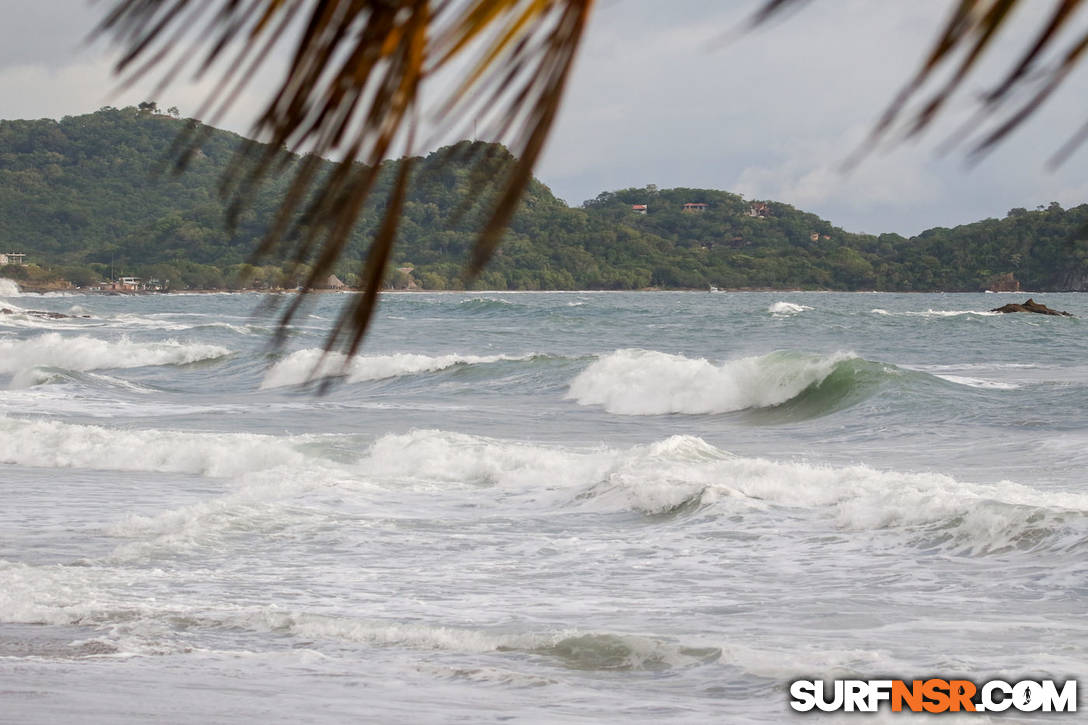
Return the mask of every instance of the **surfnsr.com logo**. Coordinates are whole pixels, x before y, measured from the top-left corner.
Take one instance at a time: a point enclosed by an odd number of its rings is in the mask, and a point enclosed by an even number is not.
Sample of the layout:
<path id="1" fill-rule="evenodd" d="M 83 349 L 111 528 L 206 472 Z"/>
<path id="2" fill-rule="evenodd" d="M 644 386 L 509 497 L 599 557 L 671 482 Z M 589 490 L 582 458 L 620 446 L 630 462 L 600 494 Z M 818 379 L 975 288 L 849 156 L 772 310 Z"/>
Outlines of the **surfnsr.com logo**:
<path id="1" fill-rule="evenodd" d="M 876 712 L 885 704 L 894 712 L 958 713 L 963 712 L 1003 712 L 1011 709 L 1022 712 L 1075 712 L 1077 708 L 1077 681 L 1071 679 L 1059 684 L 1052 680 L 1024 680 L 1013 683 L 1000 680 L 992 680 L 979 685 L 967 680 L 931 678 L 924 680 L 836 680 L 828 682 L 817 680 L 797 680 L 790 684 L 790 705 L 795 711 L 805 712 L 816 710 L 827 712 Z"/>

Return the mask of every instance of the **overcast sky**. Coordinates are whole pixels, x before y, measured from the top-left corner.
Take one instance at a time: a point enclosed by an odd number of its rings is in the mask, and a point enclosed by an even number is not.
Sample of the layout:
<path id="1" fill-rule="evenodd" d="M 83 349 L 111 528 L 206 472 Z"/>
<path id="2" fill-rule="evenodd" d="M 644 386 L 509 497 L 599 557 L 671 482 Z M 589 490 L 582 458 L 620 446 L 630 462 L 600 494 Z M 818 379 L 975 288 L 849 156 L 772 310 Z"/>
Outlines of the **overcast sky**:
<path id="1" fill-rule="evenodd" d="M 939 155 L 940 142 L 970 108 L 970 93 L 964 93 L 943 123 L 918 141 L 870 155 L 848 175 L 838 170 L 921 59 L 944 19 L 951 0 L 817 0 L 786 19 L 726 42 L 725 38 L 757 4 L 759 0 L 602 0 L 593 18 L 559 121 L 536 175 L 573 206 L 606 190 L 640 186 L 717 188 L 744 194 L 748 198 L 781 200 L 817 214 L 851 231 L 914 233 L 933 226 L 947 226 L 1003 215 L 1012 207 L 1033 207 L 1055 200 L 1067 206 L 1088 202 L 1087 149 L 1083 147 L 1055 172 L 1047 171 L 1045 161 L 1087 118 L 1088 66 L 1073 73 L 1059 96 L 984 161 L 969 168 L 961 150 Z M 146 99 L 152 84 L 111 96 L 110 48 L 82 42 L 108 3 L 88 5 L 82 0 L 0 0 L 0 118 L 58 118 L 92 111 L 103 105 L 128 105 Z M 998 45 L 985 74 L 972 82 L 970 90 L 979 91 L 1024 43 L 1051 3 L 1038 0 Z M 244 133 L 272 77 L 269 72 L 220 125 Z M 185 116 L 197 111 L 206 86 L 175 86 L 155 100 L 163 107 L 177 105 Z"/>

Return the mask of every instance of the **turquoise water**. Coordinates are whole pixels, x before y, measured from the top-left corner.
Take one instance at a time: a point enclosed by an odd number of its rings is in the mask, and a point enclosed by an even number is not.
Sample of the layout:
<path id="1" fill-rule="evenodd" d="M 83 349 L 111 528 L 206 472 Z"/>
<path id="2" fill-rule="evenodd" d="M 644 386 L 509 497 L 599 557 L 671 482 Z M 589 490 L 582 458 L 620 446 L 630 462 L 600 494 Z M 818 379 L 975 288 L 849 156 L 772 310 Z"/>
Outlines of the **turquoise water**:
<path id="1" fill-rule="evenodd" d="M 794 678 L 959 676 L 970 680 L 1079 677 L 1088 658 L 1088 386 L 1087 297 L 1053 293 L 1036 298 L 1077 318 L 988 314 L 985 310 L 1026 295 L 775 293 L 488 293 L 387 295 L 361 357 L 349 362 L 318 354 L 343 295 L 320 295 L 277 351 L 269 347 L 275 325 L 252 295 L 0 297 L 0 398 L 0 687 L 5 693 L 1 722 L 426 722 L 520 720 L 535 722 L 777 722 L 788 716 L 787 683 Z M 27 310 L 57 311 L 76 317 L 45 320 Z M 317 395 L 323 375 L 336 381 L 326 395 Z"/>

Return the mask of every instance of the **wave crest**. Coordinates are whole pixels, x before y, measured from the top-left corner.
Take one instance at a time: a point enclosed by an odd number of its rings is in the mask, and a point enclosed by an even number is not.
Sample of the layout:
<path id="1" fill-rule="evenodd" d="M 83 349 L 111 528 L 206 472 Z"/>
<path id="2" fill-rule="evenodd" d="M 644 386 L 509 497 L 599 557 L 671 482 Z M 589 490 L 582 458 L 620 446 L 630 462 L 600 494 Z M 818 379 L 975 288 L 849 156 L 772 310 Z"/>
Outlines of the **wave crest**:
<path id="1" fill-rule="evenodd" d="M 803 312 L 813 310 L 810 306 L 783 301 L 773 303 L 767 311 L 777 317 L 791 316 Z"/>
<path id="2" fill-rule="evenodd" d="M 857 357 L 851 353 L 838 353 L 828 356 L 819 356 L 783 353 L 737 359 L 717 365 L 702 358 L 696 359 L 648 350 L 622 349 L 597 360 L 573 380 L 566 396 L 582 405 L 599 405 L 609 412 L 622 415 L 701 414 L 718 414 L 756 408 L 768 408 L 786 403 L 827 378 L 842 364 Z"/>
<path id="3" fill-rule="evenodd" d="M 228 434 L 151 430 L 122 430 L 98 426 L 0 418 L 0 463 L 42 467 L 129 471 L 188 473 L 217 477 L 227 477 L 280 466 L 291 466 L 301 469 L 314 463 L 313 457 L 304 454 L 294 443 L 305 444 L 309 439 L 285 440 L 279 437 L 254 434 Z"/>
<path id="4" fill-rule="evenodd" d="M 283 436 L 123 430 L 46 421 L 28 421 L 0 418 L 0 462 L 31 466 L 167 472 L 236 477 L 243 485 L 223 495 L 149 517 L 129 517 L 115 533 L 136 538 L 126 555 L 207 540 L 238 528 L 328 525 L 323 515 L 300 517 L 297 498 L 334 485 L 339 496 L 358 498 L 370 511 L 382 506 L 389 492 L 430 497 L 437 490 L 476 506 L 502 505 L 538 511 L 632 512 L 714 526 L 713 520 L 811 518 L 813 525 L 849 530 L 885 531 L 903 547 L 975 556 L 1018 550 L 1083 551 L 1088 544 L 1088 495 L 1037 489 L 1007 481 L 990 484 L 963 482 L 942 474 L 881 471 L 863 465 L 833 466 L 736 456 L 694 436 L 673 436 L 657 442 L 624 448 L 548 446 L 432 430 L 385 435 L 363 448 L 353 436 Z"/>
<path id="5" fill-rule="evenodd" d="M 66 337 L 52 331 L 29 339 L 0 341 L 0 374 L 6 373 L 15 374 L 14 386 L 34 381 L 33 368 L 48 367 L 80 372 L 95 370 L 167 365 L 180 365 L 227 356 L 231 352 L 221 346 L 198 343 L 183 343 L 173 339 L 160 342 L 145 343 L 131 341 L 127 338 L 111 341 L 85 336 Z"/>
<path id="6" fill-rule="evenodd" d="M 494 355 L 486 356 L 452 354 L 436 356 L 408 353 L 354 357 L 349 360 L 341 353 L 328 353 L 318 348 L 310 348 L 294 352 L 276 363 L 268 371 L 259 387 L 265 389 L 299 385 L 329 377 L 344 377 L 349 384 L 443 370 L 454 366 L 480 364 L 508 361 L 527 360 L 529 356 Z"/>

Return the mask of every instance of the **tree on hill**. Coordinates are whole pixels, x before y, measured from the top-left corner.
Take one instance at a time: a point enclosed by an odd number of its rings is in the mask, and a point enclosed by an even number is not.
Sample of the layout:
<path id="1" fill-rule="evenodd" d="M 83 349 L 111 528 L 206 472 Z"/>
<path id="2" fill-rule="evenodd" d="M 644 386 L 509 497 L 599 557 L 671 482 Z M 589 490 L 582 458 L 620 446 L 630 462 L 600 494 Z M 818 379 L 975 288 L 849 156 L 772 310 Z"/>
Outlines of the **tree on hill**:
<path id="1" fill-rule="evenodd" d="M 314 154 L 293 170 L 294 178 L 258 251 L 266 254 L 286 245 L 299 263 L 310 263 L 307 289 L 328 275 L 345 252 L 352 230 L 379 183 L 381 162 L 399 148 L 411 153 L 416 119 L 421 111 L 420 87 L 424 78 L 469 59 L 464 83 L 436 106 L 452 124 L 473 122 L 480 113 L 495 106 L 499 138 L 511 138 L 515 159 L 491 187 L 496 192 L 488 214 L 477 218 L 482 230 L 472 250 L 470 270 L 476 274 L 493 254 L 528 185 L 532 169 L 553 122 L 578 44 L 593 4 L 590 0 L 471 0 L 462 4 L 435 0 L 397 0 L 382 3 L 333 0 L 287 3 L 271 0 L 190 3 L 186 0 L 114 0 L 100 28 L 124 44 L 118 70 L 133 81 L 158 64 L 168 64 L 167 80 L 184 67 L 186 55 L 197 60 L 202 73 L 231 48 L 236 54 L 200 115 L 222 113 L 273 47 L 294 31 L 296 51 L 281 84 L 255 122 L 253 137 L 269 145 L 250 147 L 253 164 L 245 171 L 235 170 L 236 215 L 249 200 L 262 179 L 280 171 L 280 148 L 305 147 Z M 1025 0 L 954 0 L 952 13 L 929 54 L 873 130 L 872 143 L 901 125 L 908 136 L 926 128 L 985 56 L 993 38 Z M 978 101 L 981 118 L 995 120 L 974 145 L 975 152 L 984 152 L 1019 124 L 1059 87 L 1088 45 L 1087 35 L 1060 49 L 1054 61 L 1047 56 L 1083 0 L 1060 0 L 1026 49 L 999 83 Z M 385 212 L 373 238 L 361 275 L 366 289 L 337 322 L 330 346 L 343 339 L 349 351 L 355 351 L 369 322 L 403 214 L 411 164 L 404 161 L 390 184 Z M 767 0 L 752 20 L 755 26 L 802 0 Z M 178 31 L 201 21 L 208 26 L 187 49 L 172 47 Z M 343 158 L 333 172 L 318 176 L 320 155 Z M 1088 132 L 1085 125 L 1070 142 L 1079 143 Z M 918 109 L 909 104 L 927 92 Z M 282 318 L 289 321 L 299 301 Z M 926 90 L 935 78 L 937 90 Z M 480 191 L 470 186 L 470 198 Z"/>
<path id="2" fill-rule="evenodd" d="M 464 201 L 482 168 L 467 159 L 490 159 L 493 174 L 510 162 L 509 150 L 489 144 L 467 142 L 411 160 L 396 248 L 388 269 L 411 268 L 410 282 L 426 289 L 521 289 L 758 288 L 925 290 L 977 290 L 1008 274 L 1035 290 L 1088 288 L 1088 255 L 1077 231 L 1088 219 L 1088 207 L 1012 209 L 1005 219 L 927 231 L 913 238 L 851 234 L 814 215 L 771 200 L 752 202 L 719 190 L 634 188 L 603 193 L 580 208 L 570 208 L 534 179 L 514 215 L 503 245 L 481 277 L 465 281 L 462 264 L 488 211 L 483 201 L 465 207 Z M 308 279 L 313 267 L 296 265 L 289 255 L 267 255 L 260 264 L 249 263 L 250 252 L 264 237 L 287 181 L 266 185 L 256 192 L 250 208 L 229 231 L 221 223 L 227 208 L 216 189 L 243 138 L 204 126 L 201 145 L 184 178 L 152 174 L 163 152 L 187 122 L 161 114 L 147 115 L 132 107 L 55 120 L 0 121 L 0 239 L 20 239 L 37 261 L 77 285 L 100 281 L 114 272 L 169 281 L 172 289 L 219 287 L 293 288 Z M 383 206 L 403 161 L 382 164 L 374 198 L 352 230 L 333 274 L 352 285 L 381 225 Z M 693 198 L 707 205 L 698 214 L 682 211 Z M 634 213 L 632 204 L 647 202 L 647 214 Z M 330 173 L 335 165 L 321 160 L 320 173 Z M 305 161 L 286 155 L 287 169 Z"/>

